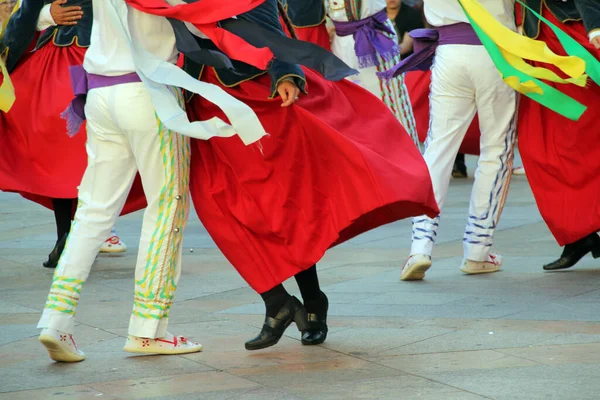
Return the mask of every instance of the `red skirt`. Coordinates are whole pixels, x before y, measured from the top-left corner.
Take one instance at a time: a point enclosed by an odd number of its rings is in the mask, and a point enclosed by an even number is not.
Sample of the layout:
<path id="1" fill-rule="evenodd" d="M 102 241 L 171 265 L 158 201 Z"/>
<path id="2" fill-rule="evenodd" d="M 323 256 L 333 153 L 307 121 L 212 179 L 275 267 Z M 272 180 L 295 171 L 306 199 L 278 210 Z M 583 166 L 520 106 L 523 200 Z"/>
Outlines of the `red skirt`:
<path id="1" fill-rule="evenodd" d="M 346 80 L 334 83 L 325 80 L 311 70 L 305 69 L 309 93 L 291 107 L 281 108 L 281 99 L 268 99 L 270 92 L 270 78 L 265 75 L 224 90 L 250 106 L 255 111 L 269 135 L 258 144 L 245 147 L 239 138 L 214 138 L 208 141 L 192 140 L 191 192 L 196 211 L 207 230 L 223 253 L 254 290 L 263 293 L 319 261 L 327 249 L 371 229 L 401 219 L 422 214 L 437 215 L 438 211 L 428 170 L 422 157 L 408 135 L 384 103 L 365 90 Z M 191 120 L 205 120 L 216 116 L 225 120 L 224 114 L 213 104 L 196 95 L 188 107 Z M 208 69 L 202 78 L 207 83 L 220 84 L 212 70 Z"/>
<path id="2" fill-rule="evenodd" d="M 15 87 L 16 101 L 9 113 L 0 113 L 0 190 L 15 192 L 48 208 L 52 208 L 51 198 L 78 198 L 77 188 L 87 165 L 85 124 L 77 135 L 70 139 L 66 132 L 66 123 L 60 116 L 72 100 L 74 96 L 70 85 L 69 66 L 82 64 L 86 49 L 77 46 L 59 47 L 49 43 L 27 56 L 10 75 Z M 140 181 L 136 179 L 132 193 L 123 212 L 132 212 L 145 207 L 145 201 Z"/>
<path id="3" fill-rule="evenodd" d="M 519 113 L 519 149 L 529 182 L 541 213 L 550 230 L 560 245 L 570 244 L 594 232 L 600 231 L 600 124 L 598 120 L 598 112 L 600 104 L 600 87 L 591 80 L 585 88 L 570 85 L 547 83 L 589 107 L 578 122 L 572 121 L 559 115 L 524 96 L 521 99 Z M 544 6 L 543 15 L 584 46 L 592 54 L 600 58 L 600 52 L 590 44 L 582 22 L 569 22 L 563 25 Z M 550 28 L 542 24 L 538 39 L 546 42 L 551 50 L 558 54 L 567 55 Z M 538 66 L 549 67 L 545 64 L 534 63 Z M 561 73 L 553 67 L 554 72 Z"/>
<path id="4" fill-rule="evenodd" d="M 324 22 L 323 24 L 313 27 L 299 28 L 295 28 L 295 32 L 298 39 L 316 44 L 330 51 L 331 51 L 331 45 L 328 33 Z"/>
<path id="5" fill-rule="evenodd" d="M 423 144 L 427 137 L 429 126 L 430 109 L 429 102 L 429 96 L 431 80 L 431 71 L 410 71 L 405 76 L 405 81 L 412 105 L 416 123 L 419 139 Z M 476 115 L 469 128 L 464 139 L 459 152 L 465 154 L 480 155 L 480 138 L 479 123 L 477 115 Z"/>

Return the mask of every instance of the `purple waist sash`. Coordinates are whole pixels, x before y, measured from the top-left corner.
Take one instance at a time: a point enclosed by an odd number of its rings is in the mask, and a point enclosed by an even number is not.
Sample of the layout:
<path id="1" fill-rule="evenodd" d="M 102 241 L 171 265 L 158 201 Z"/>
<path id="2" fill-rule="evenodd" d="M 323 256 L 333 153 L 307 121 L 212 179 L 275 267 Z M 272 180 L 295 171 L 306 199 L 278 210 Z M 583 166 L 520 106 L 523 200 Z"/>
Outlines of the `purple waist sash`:
<path id="1" fill-rule="evenodd" d="M 399 46 L 389 37 L 385 34 L 393 35 L 395 32 L 386 23 L 388 19 L 386 11 L 383 10 L 371 16 L 357 21 L 345 22 L 333 21 L 336 33 L 340 37 L 352 35 L 355 41 L 354 49 L 359 62 L 359 67 L 364 68 L 372 66 L 379 66 L 379 61 L 377 55 L 379 55 L 386 61 L 399 54 Z"/>
<path id="2" fill-rule="evenodd" d="M 65 119 L 67 123 L 67 134 L 71 137 L 75 136 L 79 131 L 85 119 L 85 106 L 88 92 L 93 89 L 113 86 L 127 83 L 142 82 L 136 72 L 118 76 L 106 76 L 87 73 L 81 65 L 69 67 L 70 76 L 72 89 L 75 97 L 69 105 L 67 109 L 61 114 L 61 118 Z"/>
<path id="3" fill-rule="evenodd" d="M 437 47 L 441 45 L 457 44 L 460 45 L 483 45 L 471 25 L 466 23 L 455 24 L 443 26 L 432 29 L 415 29 L 408 34 L 414 39 L 414 49 L 413 54 L 392 68 L 386 71 L 376 73 L 382 79 L 390 79 L 406 72 L 417 70 L 425 71 L 431 68 Z"/>

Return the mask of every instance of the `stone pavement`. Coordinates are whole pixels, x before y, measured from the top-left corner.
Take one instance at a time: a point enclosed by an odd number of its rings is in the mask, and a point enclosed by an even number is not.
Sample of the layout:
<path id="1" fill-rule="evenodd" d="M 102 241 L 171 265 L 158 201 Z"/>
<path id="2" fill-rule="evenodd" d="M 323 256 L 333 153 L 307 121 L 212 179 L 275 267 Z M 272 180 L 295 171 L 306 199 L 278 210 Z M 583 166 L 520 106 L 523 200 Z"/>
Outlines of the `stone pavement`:
<path id="1" fill-rule="evenodd" d="M 454 180 L 442 223 L 433 266 L 424 282 L 399 282 L 399 271 L 408 253 L 411 223 L 404 221 L 378 229 L 330 251 L 319 265 L 321 280 L 331 302 L 329 339 L 322 347 L 304 348 L 293 325 L 278 345 L 264 351 L 246 352 L 243 342 L 257 333 L 262 321 L 263 305 L 218 251 L 194 215 L 186 232 L 183 275 L 172 312 L 171 330 L 198 340 L 206 346 L 203 353 L 184 356 L 132 356 L 122 351 L 132 300 L 133 271 L 141 214 L 124 217 L 117 223 L 120 234 L 131 250 L 122 257 L 100 257 L 83 292 L 76 331 L 78 342 L 89 358 L 84 363 L 68 365 L 52 363 L 37 340 L 36 323 L 49 288 L 52 272 L 40 267 L 55 240 L 52 213 L 13 194 L 0 194 L 0 400 L 73 399 L 402 399 L 455 400 L 496 399 L 600 399 L 600 287 L 600 263 L 588 257 L 570 271 L 545 274 L 540 267 L 560 253 L 537 210 L 525 177 L 515 177 L 497 236 L 497 250 L 506 256 L 504 271 L 484 276 L 465 276 L 460 273 L 461 237 L 466 217 L 471 180 Z M 297 291 L 292 281 L 287 288 Z"/>

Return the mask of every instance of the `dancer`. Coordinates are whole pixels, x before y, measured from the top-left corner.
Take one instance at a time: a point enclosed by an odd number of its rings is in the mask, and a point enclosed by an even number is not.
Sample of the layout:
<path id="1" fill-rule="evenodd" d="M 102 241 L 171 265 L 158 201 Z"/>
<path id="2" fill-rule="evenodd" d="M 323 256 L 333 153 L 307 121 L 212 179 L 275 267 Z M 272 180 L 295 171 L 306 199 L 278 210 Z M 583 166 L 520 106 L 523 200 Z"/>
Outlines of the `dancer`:
<path id="1" fill-rule="evenodd" d="M 78 96 L 85 95 L 89 85 L 85 110 L 87 121 L 89 161 L 81 183 L 78 209 L 75 216 L 75 223 L 56 271 L 47 302 L 38 326 L 43 329 L 40 338 L 52 359 L 65 362 L 81 361 L 86 357 L 77 347 L 73 338 L 74 317 L 81 290 L 89 274 L 95 257 L 123 206 L 138 169 L 141 176 L 148 205 L 145 211 L 135 275 L 135 296 L 128 337 L 124 350 L 135 353 L 178 354 L 201 351 L 202 345 L 167 332 L 168 317 L 181 272 L 182 241 L 189 210 L 188 180 L 190 151 L 189 140 L 171 130 L 157 115 L 162 115 L 181 94 L 175 90 L 156 83 L 146 86 L 141 80 L 152 79 L 138 71 L 149 66 L 165 65 L 185 74 L 173 65 L 177 59 L 173 30 L 166 19 L 142 13 L 117 0 L 94 0 L 93 5 L 94 16 L 90 47 L 85 56 L 83 67 L 72 71 L 73 82 L 83 82 L 84 88 L 76 87 Z M 222 126 L 225 134 L 231 135 L 233 130 L 215 121 L 205 124 L 190 125 L 180 118 L 165 119 L 172 126 L 181 126 L 183 131 L 194 127 L 203 136 L 209 126 Z M 69 110 L 81 116 L 82 97 L 78 97 Z M 131 48 L 151 49 L 152 53 L 132 53 Z M 261 127 L 241 113 L 250 128 Z M 153 97 L 156 92 L 163 93 L 159 102 Z M 178 107 L 174 115 L 182 115 L 182 110 Z"/>
<path id="2" fill-rule="evenodd" d="M 519 112 L 519 149 L 530 185 L 543 218 L 559 245 L 564 246 L 564 251 L 559 259 L 544 266 L 544 270 L 558 270 L 572 267 L 590 251 L 595 258 L 600 257 L 600 239 L 597 233 L 600 229 L 600 152 L 597 139 L 600 129 L 597 118 L 600 101 L 600 86 L 589 79 L 585 87 L 545 82 L 571 97 L 589 107 L 578 121 L 572 121 L 562 116 L 524 96 L 521 100 Z M 526 0 L 527 5 L 542 14 L 546 19 L 558 26 L 600 60 L 600 3 L 594 0 L 579 0 L 572 2 L 546 2 L 539 0 Z M 567 54 L 549 26 L 543 24 L 529 11 L 523 9 L 523 27 L 525 36 L 544 41 L 553 52 L 560 55 Z M 557 68 L 551 67 L 554 72 L 560 73 Z M 549 67 L 536 62 L 536 66 Z"/>
<path id="3" fill-rule="evenodd" d="M 275 345 L 294 320 L 302 332 L 302 344 L 309 345 L 323 343 L 327 334 L 327 298 L 320 289 L 316 265 L 327 249 L 375 227 L 424 212 L 432 216 L 438 213 L 425 163 L 403 128 L 387 107 L 373 95 L 347 80 L 334 83 L 325 80 L 310 69 L 275 59 L 266 71 L 236 64 L 238 75 L 222 70 L 187 63 L 190 72 L 195 71 L 203 81 L 220 85 L 230 94 L 246 103 L 255 111 L 269 135 L 260 141 L 260 145 L 246 147 L 236 138 L 192 140 L 191 192 L 196 210 L 203 224 L 223 253 L 254 290 L 261 294 L 266 306 L 265 323 L 259 335 L 245 344 L 250 351 Z M 278 19 L 276 0 L 267 0 L 262 5 L 237 18 L 252 22 L 280 35 L 284 35 Z M 193 96 L 187 110 L 192 119 L 205 120 L 224 114 L 204 98 Z M 301 292 L 304 304 L 288 294 L 282 283 L 294 275 Z M 222 25 L 226 30 L 232 21 L 223 21 Z"/>
<path id="4" fill-rule="evenodd" d="M 391 67 L 400 61 L 400 54 L 397 35 L 392 23 L 388 18 L 385 10 L 386 0 L 328 0 L 328 16 L 333 21 L 335 28 L 331 47 L 334 54 L 338 56 L 353 68 L 360 68 L 360 73 L 349 78 L 378 97 L 389 107 L 413 140 L 416 145 L 420 146 L 415 120 L 408 92 L 404 82 L 404 76 L 400 75 L 394 79 L 381 81 L 376 74 Z"/>
<path id="5" fill-rule="evenodd" d="M 429 24 L 435 27 L 435 31 L 424 31 L 421 36 L 437 40 L 439 34 L 439 43 L 418 51 L 386 74 L 391 77 L 416 67 L 425 67 L 421 61 L 423 56 L 435 51 L 432 69 L 430 128 L 424 157 L 430 170 L 438 205 L 443 208 L 455 157 L 476 111 L 480 116 L 481 151 L 471 197 L 468 219 L 463 241 L 465 255 L 460 269 L 466 274 L 478 274 L 499 271 L 503 258 L 490 252 L 494 232 L 504 205 L 510 179 L 515 135 L 514 117 L 516 104 L 515 92 L 502 81 L 491 59 L 476 35 L 461 7 L 460 3 L 443 0 L 424 0 L 425 15 Z M 401 280 L 421 280 L 432 264 L 431 256 L 441 216 L 432 219 L 426 216 L 413 218 L 413 235 L 410 257 L 402 268 Z M 514 0 L 482 0 L 481 4 L 503 24 L 515 31 L 514 12 Z"/>
<path id="6" fill-rule="evenodd" d="M 52 3 L 46 1 L 24 0 L 9 22 L 0 45 L 15 87 L 17 100 L 11 112 L 1 116 L 0 137 L 3 149 L 0 153 L 0 190 L 17 192 L 29 199 L 54 210 L 57 232 L 57 243 L 44 263 L 44 267 L 55 268 L 62 253 L 70 229 L 76 203 L 77 191 L 87 160 L 85 149 L 86 136 L 83 127 L 79 135 L 71 138 L 66 135 L 65 123 L 60 116 L 72 98 L 68 69 L 70 65 L 81 64 L 89 41 L 92 17 L 91 0 L 77 1 L 58 0 Z M 144 207 L 144 200 L 138 183 L 124 212 L 131 212 Z M 102 246 L 103 251 L 126 251 L 126 246 L 113 232 Z M 35 52 L 27 51 L 34 46 Z"/>

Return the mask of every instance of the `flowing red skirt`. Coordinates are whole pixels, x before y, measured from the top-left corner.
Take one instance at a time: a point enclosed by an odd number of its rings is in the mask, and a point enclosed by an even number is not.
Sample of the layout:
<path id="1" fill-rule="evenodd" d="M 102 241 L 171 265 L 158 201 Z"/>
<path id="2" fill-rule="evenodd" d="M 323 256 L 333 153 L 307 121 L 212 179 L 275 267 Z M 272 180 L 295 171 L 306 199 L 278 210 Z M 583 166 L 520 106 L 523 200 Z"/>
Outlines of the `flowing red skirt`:
<path id="1" fill-rule="evenodd" d="M 327 249 L 371 229 L 401 219 L 422 214 L 437 215 L 438 210 L 426 164 L 406 132 L 384 103 L 365 90 L 346 80 L 335 83 L 326 81 L 312 71 L 305 69 L 309 94 L 290 107 L 282 108 L 280 99 L 268 99 L 270 92 L 270 79 L 266 75 L 225 90 L 253 108 L 269 135 L 256 144 L 245 147 L 239 138 L 214 138 L 208 141 L 194 140 L 192 146 L 191 191 L 196 210 L 202 222 L 223 253 L 252 288 L 261 294 L 319 261 Z M 223 113 L 210 102 L 196 95 L 188 108 L 191 119 L 205 120 L 216 116 L 225 119 Z M 208 69 L 202 79 L 209 83 L 220 84 L 212 70 Z"/>
<path id="2" fill-rule="evenodd" d="M 87 164 L 85 124 L 77 135 L 70 139 L 66 132 L 66 123 L 60 116 L 74 97 L 71 87 L 68 66 L 82 64 L 86 49 L 77 46 L 59 47 L 49 43 L 40 49 L 30 54 L 16 67 L 11 76 L 15 89 L 16 101 L 9 113 L 0 113 L 0 186 L 0 190 L 20 193 L 21 195 L 46 207 L 52 208 L 51 198 L 78 198 L 77 189 Z M 139 179 L 137 179 L 124 211 L 131 212 L 145 207 L 145 200 Z"/>
<path id="3" fill-rule="evenodd" d="M 574 122 L 559 115 L 524 96 L 521 98 L 519 114 L 519 148 L 529 182 L 541 213 L 550 230 L 560 245 L 570 244 L 594 232 L 600 231 L 600 125 L 598 118 L 600 103 L 600 86 L 590 81 L 585 89 L 572 85 L 560 85 L 546 82 L 589 107 L 578 122 Z M 544 6 L 543 15 L 587 48 L 590 53 L 600 59 L 600 52 L 590 44 L 582 22 L 569 22 L 563 25 Z M 543 24 L 538 39 L 546 42 L 556 54 L 566 55 L 556 37 L 549 27 Z M 538 66 L 548 66 L 537 62 Z"/>
<path id="4" fill-rule="evenodd" d="M 299 28 L 295 28 L 295 32 L 298 39 L 316 44 L 321 46 L 331 52 L 331 45 L 326 27 L 324 23 L 314 27 Z"/>
<path id="5" fill-rule="evenodd" d="M 410 71 L 405 76 L 405 81 L 412 105 L 416 123 L 419 139 L 423 144 L 427 137 L 429 126 L 430 109 L 429 102 L 429 96 L 431 80 L 431 71 Z M 477 115 L 476 115 L 469 128 L 464 139 L 459 152 L 465 154 L 480 155 L 480 138 L 479 123 Z"/>

